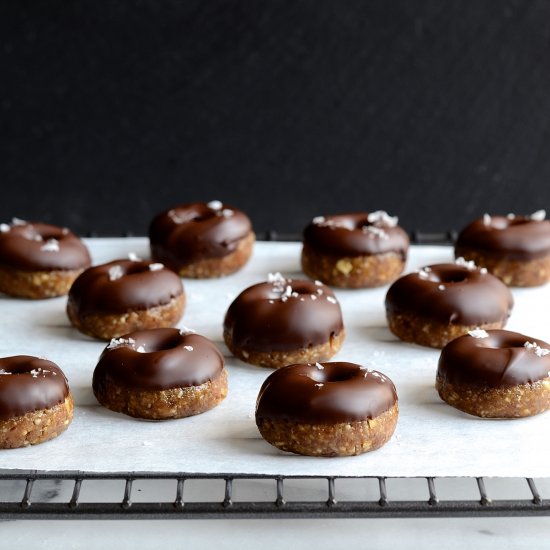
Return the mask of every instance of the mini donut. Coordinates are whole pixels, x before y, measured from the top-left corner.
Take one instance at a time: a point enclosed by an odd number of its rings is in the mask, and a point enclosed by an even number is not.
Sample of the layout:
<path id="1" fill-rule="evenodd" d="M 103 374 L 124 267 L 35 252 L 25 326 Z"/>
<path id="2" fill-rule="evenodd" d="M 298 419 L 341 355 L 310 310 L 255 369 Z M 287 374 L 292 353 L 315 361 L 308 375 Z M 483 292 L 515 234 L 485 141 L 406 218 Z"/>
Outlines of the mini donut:
<path id="1" fill-rule="evenodd" d="M 461 231 L 455 245 L 455 254 L 486 268 L 505 283 L 510 286 L 525 287 L 542 285 L 550 280 L 550 221 L 545 220 L 545 211 L 541 210 L 529 216 L 491 216 L 487 214 L 473 222 Z"/>
<path id="2" fill-rule="evenodd" d="M 391 331 L 402 340 L 425 346 L 440 348 L 455 338 L 462 335 L 475 328 L 492 329 L 502 328 L 507 321 L 513 306 L 513 298 L 509 289 L 497 278 L 487 272 L 484 268 L 478 269 L 473 262 L 467 262 L 460 257 L 455 264 L 439 264 L 425 267 L 416 272 L 401 277 L 388 289 L 385 302 L 388 324 Z"/>
<path id="3" fill-rule="evenodd" d="M 197 278 L 212 278 L 228 275 L 240 269 L 250 259 L 255 239 L 250 220 L 242 211 L 217 201 L 213 201 L 206 203 L 192 203 L 175 207 L 156 216 L 151 223 L 149 231 L 152 259 L 163 263 L 182 277 Z"/>
<path id="4" fill-rule="evenodd" d="M 137 418 L 157 420 L 185 417 L 202 413 L 220 404 L 227 394 L 227 375 L 223 357 L 215 345 L 205 337 L 173 328 L 159 328 L 143 331 L 137 331 L 112 340 L 103 352 L 93 373 L 93 391 L 98 401 L 106 408 Z"/>
<path id="5" fill-rule="evenodd" d="M 89 252 L 83 242 L 68 229 L 42 223 L 27 222 L 14 218 L 11 224 L 0 224 L 0 291 L 11 296 L 35 299 L 40 299 L 66 295 L 73 282 L 80 273 L 91 264 Z"/>
<path id="6" fill-rule="evenodd" d="M 462 411 L 479 417 L 496 418 L 512 418 L 532 416 L 550 409 L 550 344 L 518 333 L 504 330 L 475 330 L 454 340 L 443 348 L 439 361 L 436 379 L 436 388 L 441 398 L 450 405 Z"/>
<path id="7" fill-rule="evenodd" d="M 346 288 L 373 287 L 383 285 L 393 281 L 402 273 L 406 261 L 409 243 L 408 235 L 397 223 L 397 217 L 392 217 L 382 210 L 370 213 L 362 213 L 315 217 L 304 231 L 301 260 L 304 273 L 313 279 L 317 279 L 329 285 Z"/>
<path id="8" fill-rule="evenodd" d="M 176 274 L 159 263 L 154 263 L 137 259 L 121 260 L 114 261 L 87 269 L 76 279 L 69 292 L 67 307 L 67 314 L 72 324 L 83 333 L 96 338 L 107 340 L 137 330 L 172 326 L 180 320 L 185 306 L 185 296 L 182 282 Z"/>
<path id="9" fill-rule="evenodd" d="M 352 363 L 342 362 L 291 365 L 273 372 L 264 382 L 257 398 L 256 423 L 262 436 L 267 442 L 281 450 L 309 456 L 351 456 L 374 450 L 385 444 L 392 437 L 398 418 L 398 402 L 395 387 L 390 379 L 377 371 Z"/>
<path id="10" fill-rule="evenodd" d="M 61 369 L 54 362 L 31 356 L 13 356 L 0 359 L 0 448 L 4 449 L 24 447 L 41 443 L 56 437 L 67 429 L 73 418 L 73 399 L 66 379 Z"/>
<path id="11" fill-rule="evenodd" d="M 224 340 L 231 353 L 245 362 L 260 366 L 277 368 L 298 362 L 314 362 L 328 359 L 338 352 L 344 340 L 344 330 L 340 305 L 330 288 L 318 281 L 285 279 L 280 273 L 270 274 L 268 282 L 256 284 L 243 291 L 232 303 L 228 309 L 224 322 Z"/>

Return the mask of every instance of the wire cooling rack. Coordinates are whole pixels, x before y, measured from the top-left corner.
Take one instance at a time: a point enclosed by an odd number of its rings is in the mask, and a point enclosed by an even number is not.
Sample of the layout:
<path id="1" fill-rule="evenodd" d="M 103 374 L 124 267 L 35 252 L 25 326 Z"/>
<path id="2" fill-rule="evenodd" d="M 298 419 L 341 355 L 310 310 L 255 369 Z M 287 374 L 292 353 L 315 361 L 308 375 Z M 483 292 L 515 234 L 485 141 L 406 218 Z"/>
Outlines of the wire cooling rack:
<path id="1" fill-rule="evenodd" d="M 0 520 L 19 519 L 148 519 L 292 518 L 394 518 L 544 516 L 550 515 L 550 479 L 465 477 L 459 478 L 424 477 L 420 478 L 254 476 L 236 474 L 178 474 L 125 472 L 112 473 L 21 471 L 0 471 Z M 448 244 L 454 240 L 454 232 L 432 233 L 412 232 L 412 241 L 417 244 Z M 300 236 L 283 234 L 271 231 L 262 236 L 261 240 L 298 240 Z"/>

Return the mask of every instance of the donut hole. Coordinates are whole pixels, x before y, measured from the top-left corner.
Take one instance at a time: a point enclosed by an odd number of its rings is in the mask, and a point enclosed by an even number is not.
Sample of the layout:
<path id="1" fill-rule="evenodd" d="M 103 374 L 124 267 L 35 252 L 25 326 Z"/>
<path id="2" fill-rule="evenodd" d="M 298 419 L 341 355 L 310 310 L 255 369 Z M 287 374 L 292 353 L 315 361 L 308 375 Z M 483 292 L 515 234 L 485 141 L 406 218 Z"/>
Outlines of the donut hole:
<path id="1" fill-rule="evenodd" d="M 440 282 L 449 284 L 456 283 L 460 283 L 464 282 L 468 279 L 465 275 L 461 274 L 454 274 L 440 278 Z"/>
<path id="2" fill-rule="evenodd" d="M 310 377 L 316 382 L 321 383 L 333 383 L 344 382 L 352 379 L 357 376 L 357 372 L 354 370 L 339 368 L 335 368 L 333 364 L 331 368 L 322 368 L 324 369 L 317 368 L 312 372 Z"/>
<path id="3" fill-rule="evenodd" d="M 166 351 L 177 347 L 182 344 L 182 335 L 176 332 L 177 333 L 170 334 L 160 339 L 153 342 L 145 342 L 143 343 L 147 352 L 151 352 Z M 137 342 L 135 346 L 139 346 L 141 342 Z"/>

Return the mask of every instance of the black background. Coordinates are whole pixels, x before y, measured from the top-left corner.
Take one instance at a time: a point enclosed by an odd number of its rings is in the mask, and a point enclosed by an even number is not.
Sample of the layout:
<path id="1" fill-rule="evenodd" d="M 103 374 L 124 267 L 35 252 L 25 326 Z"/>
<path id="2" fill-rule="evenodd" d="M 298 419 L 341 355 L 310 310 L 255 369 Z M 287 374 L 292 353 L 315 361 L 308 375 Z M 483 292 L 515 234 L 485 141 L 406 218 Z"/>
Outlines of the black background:
<path id="1" fill-rule="evenodd" d="M 145 234 L 151 217 L 162 209 L 187 201 L 221 199 L 248 211 L 258 231 L 299 232 L 312 215 L 383 208 L 398 216 L 406 230 L 440 231 L 458 228 L 482 213 L 527 213 L 550 206 L 550 2 L 544 1 L 246 1 L 28 1 L 17 1 L 0 4 L 1 119 L 0 222 L 15 216 L 66 225 L 81 233 L 94 231 L 101 235 Z"/>

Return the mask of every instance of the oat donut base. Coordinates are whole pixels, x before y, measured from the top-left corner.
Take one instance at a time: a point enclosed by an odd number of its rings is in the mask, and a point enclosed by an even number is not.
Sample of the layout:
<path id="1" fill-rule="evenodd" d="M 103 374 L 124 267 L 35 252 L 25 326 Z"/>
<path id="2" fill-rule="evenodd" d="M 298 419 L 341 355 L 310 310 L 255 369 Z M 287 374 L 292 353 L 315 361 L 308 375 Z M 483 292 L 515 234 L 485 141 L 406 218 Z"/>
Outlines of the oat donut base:
<path id="1" fill-rule="evenodd" d="M 405 264 L 400 254 L 389 252 L 381 254 L 350 257 L 342 257 L 320 253 L 307 245 L 303 246 L 301 260 L 303 272 L 310 278 L 319 280 L 326 284 L 342 288 L 355 288 L 380 286 L 394 281 L 403 271 Z"/>
<path id="2" fill-rule="evenodd" d="M 41 443 L 47 441 L 56 437 L 67 429 L 73 417 L 73 412 L 74 406 L 72 396 L 70 393 L 62 403 L 57 404 L 53 407 L 30 412 L 23 415 L 6 420 L 0 421 L 0 448 L 4 449 L 24 447 Z"/>
<path id="3" fill-rule="evenodd" d="M 118 385 L 112 380 L 108 382 L 102 381 L 94 388 L 94 393 L 99 402 L 105 407 L 116 412 L 120 412 L 136 418 L 155 420 L 186 417 L 202 413 L 220 404 L 227 395 L 227 371 L 225 367 L 214 380 L 206 382 L 198 386 L 181 387 L 164 390 L 136 390 Z"/>
<path id="4" fill-rule="evenodd" d="M 550 255 L 536 259 L 523 261 L 506 259 L 497 259 L 472 249 L 460 249 L 460 254 L 467 260 L 473 260 L 478 266 L 487 268 L 488 271 L 503 281 L 506 285 L 516 287 L 524 287 L 539 286 L 547 283 L 550 279 Z"/>
<path id="5" fill-rule="evenodd" d="M 451 406 L 469 414 L 485 418 L 516 418 L 532 416 L 544 412 L 550 408 L 550 378 L 546 378 L 535 383 L 520 384 L 514 386 L 498 388 L 486 387 L 475 387 L 462 384 L 452 384 L 443 380 L 439 375 L 436 379 L 436 389 L 443 400 Z"/>
<path id="6" fill-rule="evenodd" d="M 170 327 L 176 324 L 182 316 L 185 305 L 185 295 L 179 295 L 166 304 L 146 309 L 132 310 L 122 314 L 92 314 L 80 318 L 77 314 L 71 301 L 67 303 L 67 314 L 72 324 L 81 332 L 95 338 L 107 340 L 138 330 L 153 328 L 163 328 Z"/>
<path id="7" fill-rule="evenodd" d="M 283 420 L 257 419 L 257 426 L 263 438 L 272 445 L 282 450 L 302 455 L 331 457 L 340 456 L 352 456 L 375 450 L 383 445 L 391 438 L 396 426 L 398 415 L 398 407 L 396 403 L 392 408 L 371 419 L 333 424 L 314 424 L 295 422 Z"/>
<path id="8" fill-rule="evenodd" d="M 241 239 L 235 251 L 223 257 L 207 259 L 198 261 L 177 270 L 180 277 L 193 278 L 213 278 L 225 276 L 235 272 L 245 265 L 250 258 L 255 240 L 255 233 L 251 231 L 248 235 Z"/>
<path id="9" fill-rule="evenodd" d="M 339 351 L 343 343 L 345 336 L 345 332 L 343 329 L 339 334 L 333 337 L 326 343 L 320 345 L 296 350 L 263 352 L 248 350 L 234 346 L 232 341 L 228 332 L 224 330 L 224 339 L 227 346 L 232 354 L 243 361 L 260 367 L 277 368 L 298 363 L 312 363 L 326 361 Z"/>
<path id="10" fill-rule="evenodd" d="M 458 337 L 468 333 L 468 332 L 477 328 L 487 330 L 503 328 L 506 323 L 506 320 L 498 322 L 475 325 L 471 325 L 445 324 L 420 317 L 413 314 L 400 313 L 391 315 L 388 312 L 387 316 L 388 326 L 392 333 L 405 342 L 409 342 L 424 346 L 438 348 L 442 348 L 448 343 Z"/>
<path id="11" fill-rule="evenodd" d="M 83 269 L 73 270 L 62 270 L 26 271 L 0 266 L 0 291 L 8 295 L 18 297 L 34 299 L 40 299 L 49 298 L 66 295 L 75 279 L 82 273 Z"/>

